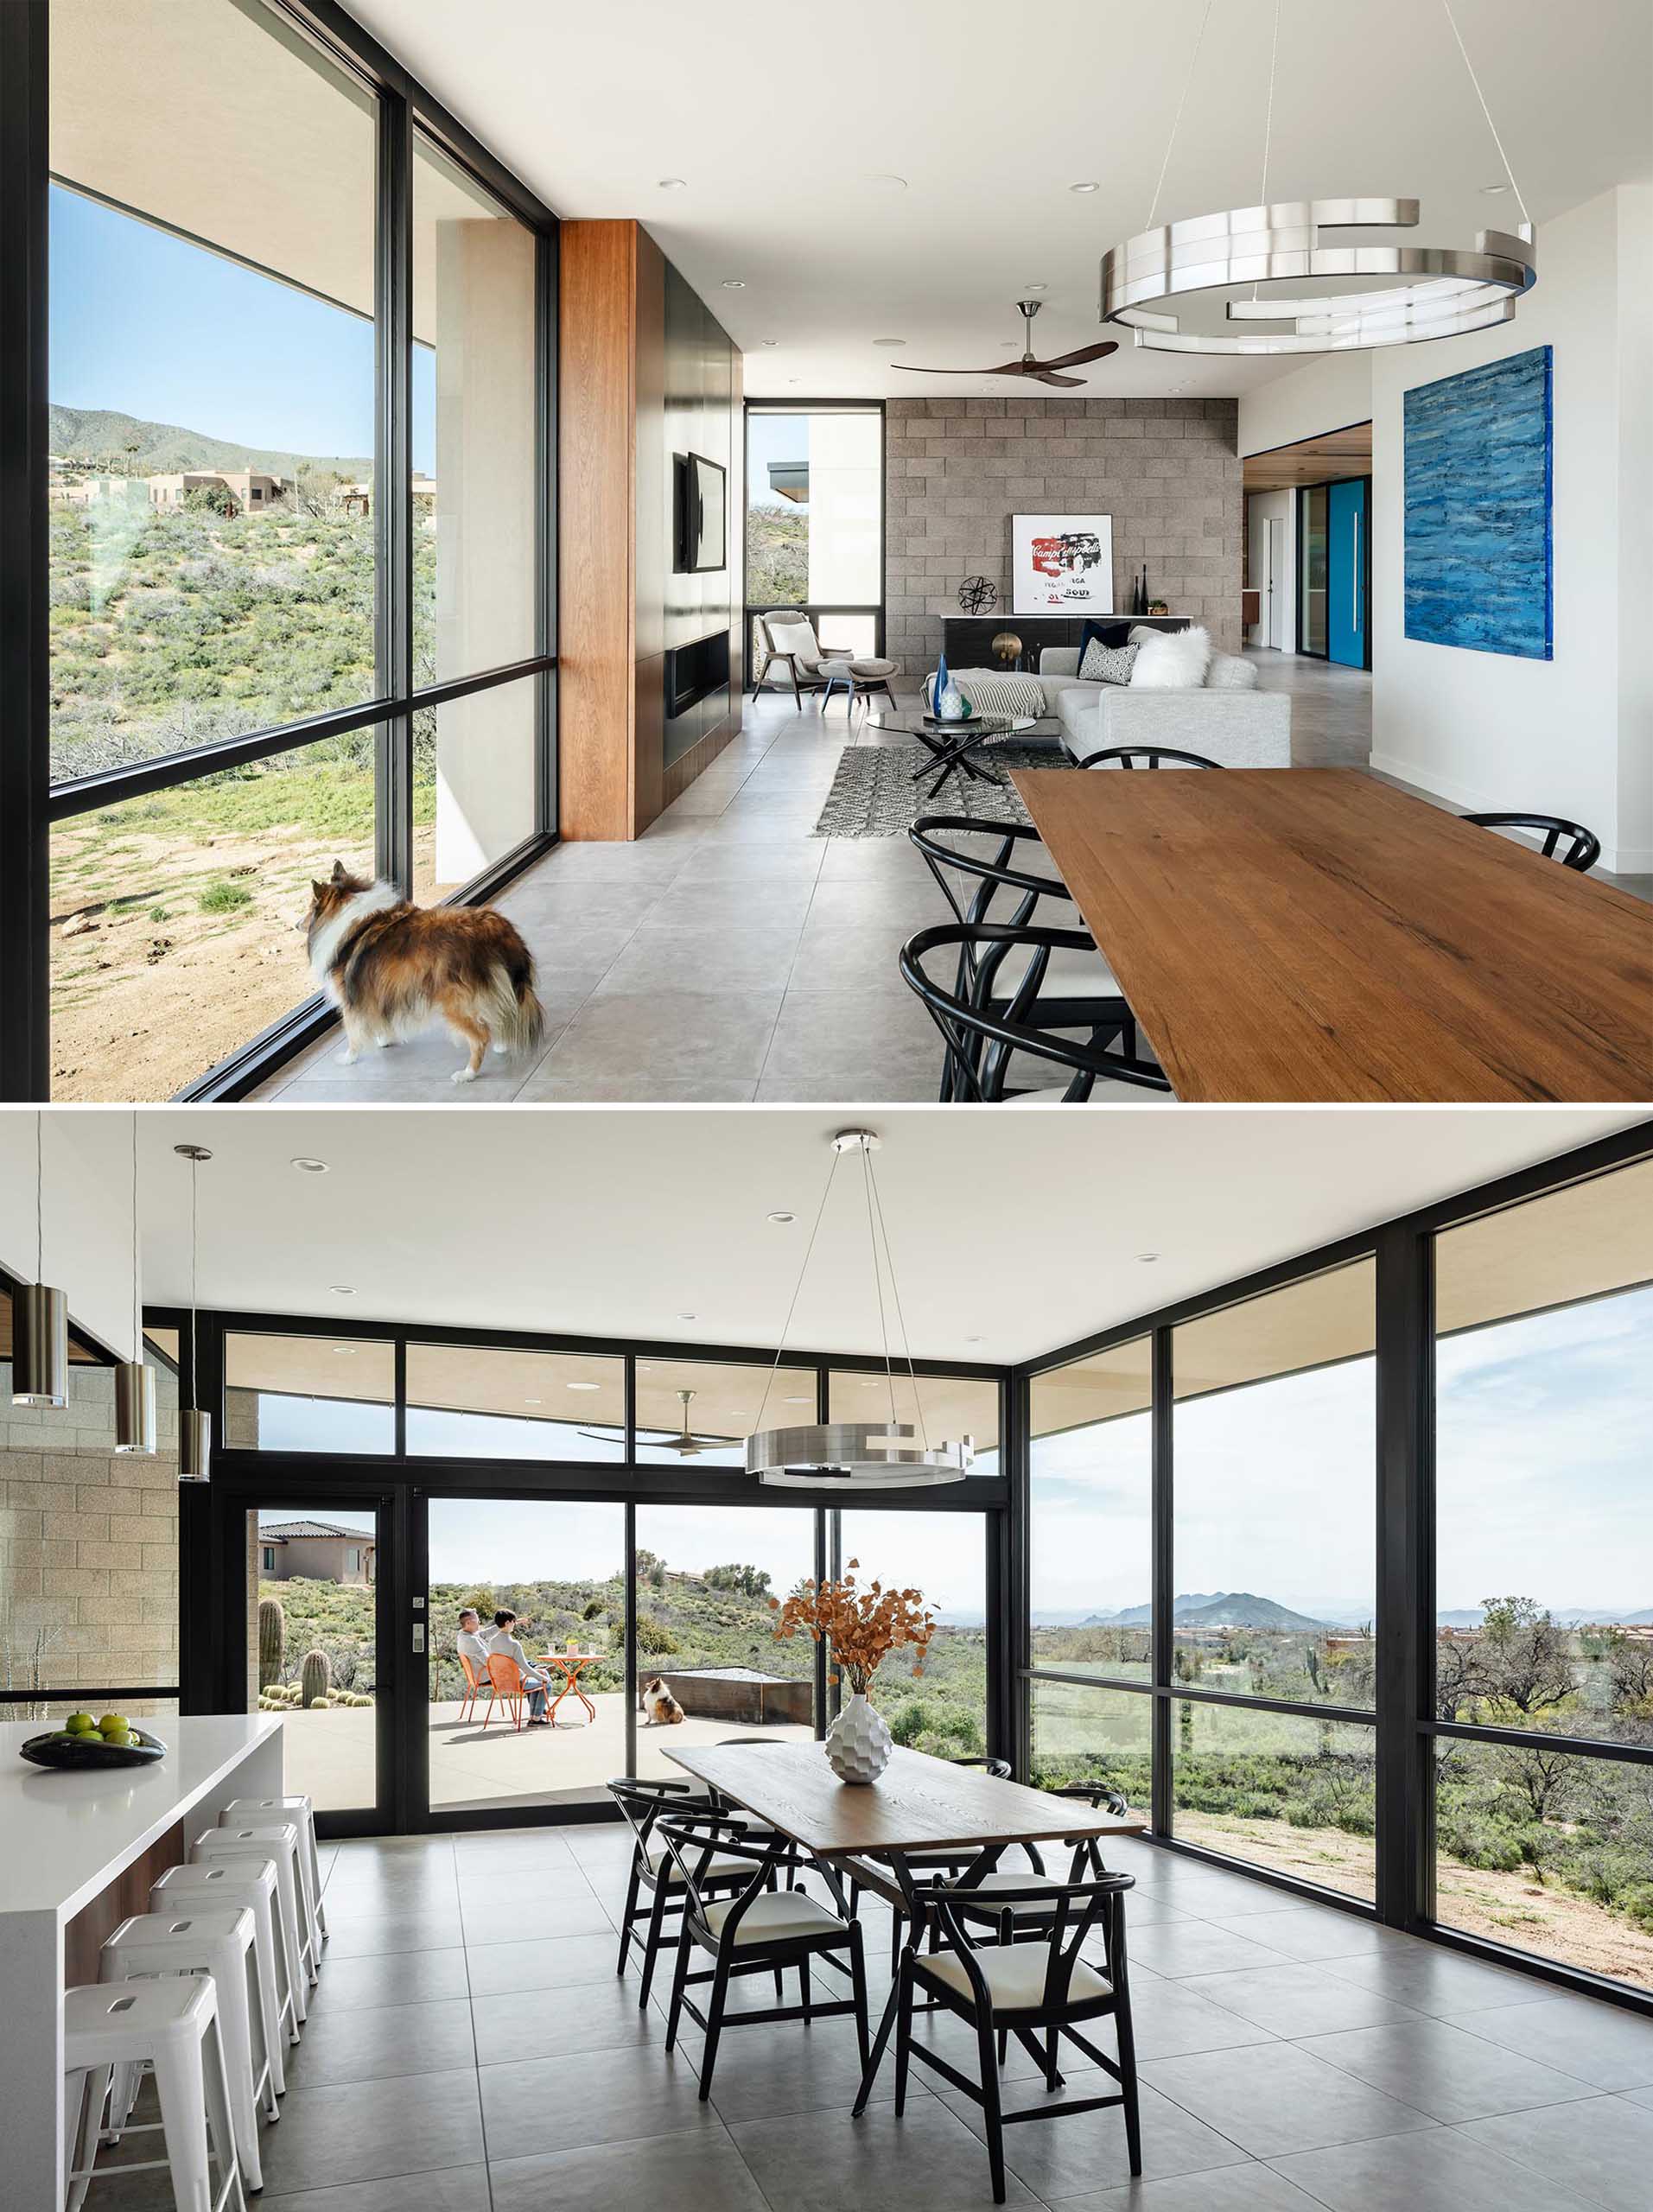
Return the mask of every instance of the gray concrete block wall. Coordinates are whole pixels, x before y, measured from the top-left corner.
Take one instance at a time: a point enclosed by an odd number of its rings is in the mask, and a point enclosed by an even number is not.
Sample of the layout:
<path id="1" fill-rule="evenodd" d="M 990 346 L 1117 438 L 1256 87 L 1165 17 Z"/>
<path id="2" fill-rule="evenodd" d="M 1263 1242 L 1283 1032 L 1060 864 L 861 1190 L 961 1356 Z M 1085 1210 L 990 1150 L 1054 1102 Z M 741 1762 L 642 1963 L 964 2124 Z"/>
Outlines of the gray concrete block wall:
<path id="1" fill-rule="evenodd" d="M 48 1690 L 177 1682 L 179 1536 L 176 1381 L 166 1370 L 157 1370 L 158 1452 L 153 1459 L 114 1454 L 114 1376 L 108 1367 L 72 1366 L 69 1405 L 61 1410 L 11 1406 L 10 1365 L 0 1367 L 0 1688 L 27 1689 L 38 1630 L 49 1630 L 40 1678 Z"/>
<path id="2" fill-rule="evenodd" d="M 957 589 L 967 575 L 986 575 L 1000 589 L 998 613 L 1013 629 L 1009 569 L 1011 517 L 1017 512 L 1110 514 L 1112 520 L 1116 606 L 1127 607 L 1134 578 L 1147 562 L 1150 593 L 1208 628 L 1219 650 L 1239 650 L 1243 499 L 1235 399 L 1033 398 L 1013 394 L 1001 398 L 889 400 L 886 411 L 886 645 L 905 675 L 917 677 L 936 665 L 943 617 L 959 614 Z"/>

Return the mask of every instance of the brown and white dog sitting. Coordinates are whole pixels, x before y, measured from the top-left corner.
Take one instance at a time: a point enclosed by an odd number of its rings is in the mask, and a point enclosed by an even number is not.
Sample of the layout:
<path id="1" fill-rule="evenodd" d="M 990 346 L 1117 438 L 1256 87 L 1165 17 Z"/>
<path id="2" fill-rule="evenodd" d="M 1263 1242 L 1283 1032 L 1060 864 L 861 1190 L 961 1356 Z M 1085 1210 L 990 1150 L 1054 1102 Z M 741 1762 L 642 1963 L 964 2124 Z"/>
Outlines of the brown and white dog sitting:
<path id="1" fill-rule="evenodd" d="M 403 899 L 394 885 L 358 880 L 335 862 L 329 880 L 314 882 L 306 929 L 310 964 L 319 987 L 341 1010 L 346 1044 L 338 1060 L 349 1066 L 366 1052 L 402 1041 L 438 1014 L 469 1051 L 468 1060 L 452 1077 L 456 1084 L 474 1080 L 490 1046 L 496 1053 L 526 1052 L 538 1046 L 544 1032 L 544 1010 L 536 994 L 533 957 L 512 923 L 490 908 L 421 908 Z"/>
<path id="2" fill-rule="evenodd" d="M 647 1726 L 664 1726 L 682 1724 L 685 1718 L 683 1708 L 667 1689 L 661 1678 L 656 1677 L 641 1686 L 639 1693 L 639 1709 L 645 1714 Z"/>

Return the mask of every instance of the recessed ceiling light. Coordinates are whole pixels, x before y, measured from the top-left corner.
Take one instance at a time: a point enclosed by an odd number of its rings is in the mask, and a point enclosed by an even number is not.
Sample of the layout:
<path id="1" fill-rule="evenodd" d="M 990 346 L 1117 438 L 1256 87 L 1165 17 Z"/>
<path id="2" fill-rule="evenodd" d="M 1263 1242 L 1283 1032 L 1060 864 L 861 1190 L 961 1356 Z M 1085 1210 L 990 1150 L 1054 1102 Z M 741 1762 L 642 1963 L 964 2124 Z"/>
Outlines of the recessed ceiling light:
<path id="1" fill-rule="evenodd" d="M 328 1163 L 318 1158 L 301 1156 L 293 1158 L 290 1163 L 296 1170 L 310 1174 L 320 1174 L 329 1172 Z"/>
<path id="2" fill-rule="evenodd" d="M 596 1391 L 601 1386 L 596 1382 L 588 1381 L 569 1381 L 565 1387 L 571 1391 L 590 1392 Z"/>
<path id="3" fill-rule="evenodd" d="M 356 1355 L 358 1347 L 353 1344 L 334 1344 L 332 1348 L 335 1355 L 349 1357 Z"/>
<path id="4" fill-rule="evenodd" d="M 340 1284 L 335 1284 L 329 1287 L 332 1294 L 340 1295 L 355 1295 L 354 1287 Z"/>
<path id="5" fill-rule="evenodd" d="M 892 349 L 904 348 L 907 342 L 904 338 L 895 337 L 877 337 L 871 341 L 874 346 Z"/>
<path id="6" fill-rule="evenodd" d="M 771 1211 L 766 1218 L 772 1224 L 785 1225 L 793 1223 L 796 1217 L 792 1212 L 783 1210 Z"/>
<path id="7" fill-rule="evenodd" d="M 1506 194 L 1510 189 L 1509 184 L 1504 181 L 1484 185 L 1479 189 L 1485 196 L 1497 196 Z"/>
<path id="8" fill-rule="evenodd" d="M 763 347 L 773 349 L 779 346 L 780 341 L 773 339 L 764 339 L 760 341 Z"/>
<path id="9" fill-rule="evenodd" d="M 1099 184 L 1093 181 L 1073 182 L 1068 188 L 1071 192 L 1081 194 L 1090 194 L 1099 191 Z"/>
<path id="10" fill-rule="evenodd" d="M 786 1396 L 783 1402 L 792 1405 L 806 1405 L 811 1403 L 813 1399 L 804 1394 Z"/>
<path id="11" fill-rule="evenodd" d="M 537 1405 L 543 1402 L 540 1397 L 525 1397 L 524 1403 L 527 1405 Z"/>
<path id="12" fill-rule="evenodd" d="M 680 1312 L 676 1318 L 682 1322 L 691 1322 L 696 1319 L 696 1314 L 692 1312 Z"/>
<path id="13" fill-rule="evenodd" d="M 966 1337 L 964 1340 L 970 1344 L 980 1344 L 985 1340 L 982 1335 L 971 1335 Z"/>
<path id="14" fill-rule="evenodd" d="M 1136 1255 L 1139 1263 L 1148 1264 L 1157 1262 L 1161 1255 L 1157 1252 L 1148 1251 L 1141 1253 Z"/>
<path id="15" fill-rule="evenodd" d="M 722 280 L 722 288 L 730 289 L 745 289 L 745 280 L 734 279 Z"/>
<path id="16" fill-rule="evenodd" d="M 1035 283 L 1027 284 L 1025 289 L 1028 295 L 1041 295 L 1048 289 L 1047 284 L 1044 283 Z"/>
<path id="17" fill-rule="evenodd" d="M 876 1389 L 881 1387 L 879 1378 L 862 1378 L 859 1385 L 864 1389 Z"/>
<path id="18" fill-rule="evenodd" d="M 893 190 L 906 190 L 907 187 L 907 179 L 893 173 L 874 173 L 868 181 Z"/>
<path id="19" fill-rule="evenodd" d="M 664 190 L 672 190 L 684 188 L 687 180 L 675 176 L 667 176 L 658 180 L 658 188 Z"/>

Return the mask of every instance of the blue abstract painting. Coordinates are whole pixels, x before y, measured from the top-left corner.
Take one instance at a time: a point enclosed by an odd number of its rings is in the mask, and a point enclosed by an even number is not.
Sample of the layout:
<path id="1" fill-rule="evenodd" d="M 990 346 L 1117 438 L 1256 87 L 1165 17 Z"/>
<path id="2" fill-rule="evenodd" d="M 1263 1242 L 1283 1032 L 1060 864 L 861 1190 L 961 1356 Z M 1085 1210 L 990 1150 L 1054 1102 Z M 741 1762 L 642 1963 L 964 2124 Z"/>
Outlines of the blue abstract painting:
<path id="1" fill-rule="evenodd" d="M 1472 650 L 1548 660 L 1552 656 L 1552 349 L 1545 346 L 1408 391 L 1404 399 L 1404 628 L 1409 639 Z"/>

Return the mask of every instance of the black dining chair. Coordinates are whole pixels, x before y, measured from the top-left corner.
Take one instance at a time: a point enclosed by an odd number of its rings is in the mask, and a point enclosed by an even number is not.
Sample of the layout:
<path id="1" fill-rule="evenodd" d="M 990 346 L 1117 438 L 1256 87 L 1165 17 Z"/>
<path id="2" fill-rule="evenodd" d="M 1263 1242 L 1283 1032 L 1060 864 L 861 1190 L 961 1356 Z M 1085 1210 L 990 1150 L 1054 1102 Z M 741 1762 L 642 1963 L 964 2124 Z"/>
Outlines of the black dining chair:
<path id="1" fill-rule="evenodd" d="M 642 1944 L 644 1958 L 639 2007 L 645 2009 L 667 1923 L 682 1913 L 683 1900 L 677 1873 L 657 1827 L 662 1815 L 671 1810 L 682 1814 L 710 1808 L 709 1801 L 690 1783 L 625 1777 L 611 1778 L 607 1786 L 633 1832 L 634 1844 L 627 1892 L 622 1912 L 617 1972 L 623 1976 L 632 1942 Z M 707 1868 L 703 1885 L 708 1894 L 726 1897 L 749 1879 L 750 1870 L 745 1860 L 718 1860 Z M 641 1920 L 647 1924 L 640 1931 L 634 1924 Z"/>
<path id="2" fill-rule="evenodd" d="M 779 1836 L 785 1847 L 784 1857 L 787 1888 L 795 1887 L 803 1866 L 802 1854 L 792 1839 L 785 1837 L 772 1824 L 745 1810 L 714 1788 L 709 1791 L 713 1810 L 722 1810 L 742 1821 L 749 1840 L 766 1843 L 772 1838 Z M 786 1739 L 760 1736 L 746 1736 L 734 1738 L 719 1739 L 718 1748 L 779 1745 Z"/>
<path id="3" fill-rule="evenodd" d="M 1153 772 L 1167 764 L 1182 768 L 1222 770 L 1223 765 L 1195 753 L 1171 747 L 1138 745 L 1110 747 L 1090 757 L 1080 765 L 1086 770 L 1114 766 L 1130 771 L 1141 767 Z"/>
<path id="4" fill-rule="evenodd" d="M 960 1848 L 903 1853 L 899 1856 L 910 1874 L 939 1872 L 952 1876 L 961 1875 L 980 1856 L 980 1847 L 972 1845 Z M 988 1756 L 950 1758 L 949 1764 L 981 1769 L 991 1778 L 1007 1780 L 1014 1778 L 1011 1763 L 999 1758 Z M 906 1916 L 900 1908 L 892 1906 L 891 1965 L 893 1972 L 899 1961 L 901 1937 Z M 852 1866 L 849 1886 L 849 1910 L 858 1915 L 861 1885 L 855 1878 Z M 1025 1846 L 1035 1872 L 1043 1873 L 1043 1864 L 1034 1846 Z"/>
<path id="5" fill-rule="evenodd" d="M 689 1818 L 664 1820 L 659 1833 L 676 1869 L 685 1900 L 667 2022 L 666 2049 L 674 2048 L 681 2016 L 686 2011 L 704 2035 L 698 2097 L 705 2102 L 710 2094 L 719 2042 L 723 2027 L 854 2016 L 863 2068 L 869 2054 L 863 1930 L 849 1912 L 836 1871 L 825 1860 L 814 1862 L 832 1898 L 825 1906 L 804 1891 L 777 1888 L 785 1840 L 778 1835 L 761 1844 L 747 1840 L 740 1821 L 706 1813 Z M 774 1974 L 778 2001 L 774 2006 L 726 2014 L 729 1982 L 756 1972 Z M 852 1993 L 847 1999 L 815 2002 L 810 1970 L 817 1959 L 848 1977 Z M 719 1898 L 706 1877 L 730 1858 L 743 1861 L 747 1877 L 737 1894 Z M 779 2001 L 785 1968 L 798 1969 L 800 2003 L 788 2007 Z M 688 1991 L 710 1983 L 709 2003 L 703 2012 Z M 697 1972 L 690 1970 L 696 1952 L 709 1955 L 712 1963 Z"/>
<path id="6" fill-rule="evenodd" d="M 1581 825 L 1554 816 L 1520 812 L 1480 812 L 1464 815 L 1461 818 L 1481 828 L 1523 830 L 1542 836 L 1542 856 L 1558 860 L 1563 866 L 1578 872 L 1588 872 L 1599 858 L 1601 847 L 1594 833 Z"/>
<path id="7" fill-rule="evenodd" d="M 1127 1967 L 1123 1900 L 1135 1878 L 1128 1874 L 1109 1874 L 1064 1885 L 1033 1884 L 1000 1890 L 989 1903 L 978 1903 L 968 1884 L 938 1884 L 919 1893 L 924 1912 L 937 1917 L 945 1946 L 935 1954 L 920 1950 L 917 1929 L 899 1968 L 894 2112 L 904 2113 L 911 2061 L 915 2057 L 976 2102 L 982 2111 L 994 2199 L 1005 2202 L 1004 2126 L 1122 2107 L 1130 2174 L 1141 2174 L 1139 2099 Z M 1047 2094 L 1064 2085 L 1057 2062 L 1064 2037 L 1119 2087 L 1112 2094 L 1002 2109 L 998 2048 L 1001 2037 L 1014 2037 L 1037 2062 Z M 933 2049 L 912 2037 L 913 2000 L 921 1989 L 975 2030 L 979 2080 L 974 2082 Z M 979 1943 L 971 1929 L 1025 1907 L 1042 1916 L 1038 1937 L 1014 1942 Z M 1110 2057 L 1080 2031 L 1110 2017 L 1115 2024 L 1116 2057 Z M 1103 1949 L 1100 1967 L 1084 1955 L 1084 1946 L 1099 1927 Z"/>
<path id="8" fill-rule="evenodd" d="M 1082 1102 L 1100 1096 L 1120 1103 L 1146 1103 L 1151 1094 L 1169 1099 L 1172 1089 L 1161 1069 L 1134 1053 L 1135 1027 L 1122 1000 L 1111 1033 L 1081 1011 L 1066 1014 L 1059 1003 L 1042 1001 L 1039 994 L 1052 955 L 1094 948 L 1088 933 L 1080 931 L 990 925 L 937 925 L 917 932 L 901 947 L 898 958 L 901 976 L 930 1012 L 942 1037 L 945 1055 L 939 1095 L 943 1102 L 1004 1103 Z M 995 1006 L 989 988 L 979 982 L 989 954 L 1003 946 L 1028 955 L 1008 1001 Z M 1008 1080 L 1013 1054 L 1020 1053 L 1056 1071 L 1049 1085 L 1030 1090 L 1012 1090 Z M 979 982 L 950 989 L 936 980 L 925 963 L 953 963 L 968 953 Z M 1061 1033 L 1074 1027 L 1088 1033 L 1083 1039 Z"/>

